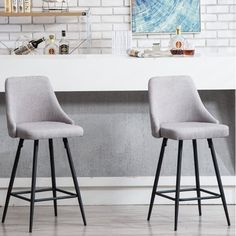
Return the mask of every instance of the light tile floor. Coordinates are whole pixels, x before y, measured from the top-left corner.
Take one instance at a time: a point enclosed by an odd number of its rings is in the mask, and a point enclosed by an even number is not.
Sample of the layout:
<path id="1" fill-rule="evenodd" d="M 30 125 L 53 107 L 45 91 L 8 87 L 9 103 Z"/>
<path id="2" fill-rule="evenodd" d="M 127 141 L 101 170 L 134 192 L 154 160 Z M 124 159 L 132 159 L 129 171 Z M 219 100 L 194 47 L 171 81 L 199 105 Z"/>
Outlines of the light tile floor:
<path id="1" fill-rule="evenodd" d="M 35 216 L 33 234 L 28 233 L 29 207 L 10 207 L 8 213 L 5 224 L 0 225 L 0 236 L 23 236 L 27 235 L 38 236 L 123 236 L 155 236 L 198 236 L 202 235 L 207 236 L 235 236 L 235 206 L 229 206 L 229 210 L 232 224 L 230 228 L 227 226 L 225 217 L 222 206 L 218 205 L 214 206 L 208 205 L 203 205 L 202 210 L 203 214 L 201 218 L 198 215 L 197 206 L 184 205 L 180 206 L 178 233 L 173 231 L 174 215 L 174 205 L 159 205 L 154 206 L 152 218 L 149 224 L 146 220 L 148 206 L 139 206 L 85 206 L 85 210 L 87 218 L 88 226 L 84 227 L 80 216 L 80 212 L 78 206 L 58 206 L 58 218 L 53 217 L 53 207 L 39 206 L 35 208 Z M 0 215 L 2 212 L 2 208 L 0 208 Z"/>

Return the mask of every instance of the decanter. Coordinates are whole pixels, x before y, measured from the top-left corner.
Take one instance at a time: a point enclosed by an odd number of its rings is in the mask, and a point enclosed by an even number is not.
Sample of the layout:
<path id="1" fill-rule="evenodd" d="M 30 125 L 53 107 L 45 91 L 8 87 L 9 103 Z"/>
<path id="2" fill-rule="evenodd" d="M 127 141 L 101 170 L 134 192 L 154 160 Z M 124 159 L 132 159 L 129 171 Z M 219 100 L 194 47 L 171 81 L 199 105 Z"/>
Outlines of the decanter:
<path id="1" fill-rule="evenodd" d="M 179 25 L 176 29 L 176 34 L 175 36 L 171 38 L 169 45 L 170 50 L 173 55 L 182 55 L 183 53 L 184 46 L 185 40 L 181 33 L 181 28 Z"/>

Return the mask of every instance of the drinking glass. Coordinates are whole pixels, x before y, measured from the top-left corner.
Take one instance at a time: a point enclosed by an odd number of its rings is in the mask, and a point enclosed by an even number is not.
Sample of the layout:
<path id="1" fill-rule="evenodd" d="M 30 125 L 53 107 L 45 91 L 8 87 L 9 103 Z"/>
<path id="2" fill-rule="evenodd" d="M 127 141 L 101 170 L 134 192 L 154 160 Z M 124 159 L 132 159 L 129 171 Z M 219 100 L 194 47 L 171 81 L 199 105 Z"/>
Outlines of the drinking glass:
<path id="1" fill-rule="evenodd" d="M 195 53 L 195 47 L 193 42 L 190 42 L 186 40 L 184 44 L 184 47 L 183 54 L 187 56 L 193 56 Z"/>
<path id="2" fill-rule="evenodd" d="M 112 38 L 112 54 L 117 55 L 124 55 L 128 52 L 126 51 L 131 48 L 132 42 L 132 35 L 131 31 L 113 31 Z"/>

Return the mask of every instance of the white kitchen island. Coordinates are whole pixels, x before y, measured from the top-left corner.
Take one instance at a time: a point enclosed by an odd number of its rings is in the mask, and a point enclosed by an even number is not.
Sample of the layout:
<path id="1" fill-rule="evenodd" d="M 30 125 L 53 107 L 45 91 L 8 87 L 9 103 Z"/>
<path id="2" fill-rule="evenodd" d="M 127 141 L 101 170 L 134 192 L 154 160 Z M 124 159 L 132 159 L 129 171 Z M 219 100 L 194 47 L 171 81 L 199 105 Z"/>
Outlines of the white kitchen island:
<path id="1" fill-rule="evenodd" d="M 126 56 L 102 55 L 59 55 L 55 56 L 37 55 L 25 56 L 5 55 L 0 56 L 0 92 L 4 92 L 4 84 L 5 78 L 13 76 L 36 75 L 45 75 L 49 77 L 54 87 L 55 91 L 142 91 L 147 90 L 148 81 L 152 76 L 173 75 L 190 75 L 194 80 L 196 85 L 199 90 L 234 90 L 236 87 L 236 57 L 233 55 L 216 55 L 201 55 L 181 57 L 138 58 L 133 58 Z"/>
<path id="2" fill-rule="evenodd" d="M 148 108 L 148 95 L 146 91 L 149 78 L 153 76 L 186 74 L 192 76 L 200 92 L 200 96 L 208 110 L 222 123 L 230 126 L 230 136 L 226 139 L 216 139 L 216 145 L 223 182 L 226 187 L 226 194 L 228 203 L 235 204 L 234 184 L 235 142 L 235 70 L 236 57 L 229 55 L 225 56 L 211 55 L 207 56 L 181 57 L 150 58 L 146 59 L 132 58 L 125 56 L 95 55 L 51 56 L 37 55 L 39 56 L 0 56 L 0 104 L 1 143 L 0 156 L 1 160 L 0 171 L 2 179 L 1 186 L 7 188 L 7 180 L 2 177 L 9 177 L 9 167 L 13 156 L 12 152 L 16 141 L 9 138 L 7 132 L 7 127 L 5 115 L 4 90 L 5 79 L 10 76 L 37 75 L 45 75 L 49 77 L 57 94 L 58 99 L 62 107 L 75 122 L 83 127 L 85 131 L 84 137 L 70 141 L 76 159 L 76 168 L 79 174 L 85 200 L 85 204 L 148 204 L 150 199 L 150 192 L 153 181 L 161 140 L 152 138 Z M 204 139 L 199 142 L 199 154 L 200 172 L 203 177 L 201 181 L 202 186 L 218 191 L 209 150 Z M 174 144 L 169 147 L 163 170 L 161 186 L 165 188 L 174 187 L 176 170 L 176 148 Z M 185 175 L 181 181 L 184 186 L 195 186 L 195 180 L 192 170 L 193 165 L 191 143 L 186 143 L 184 156 L 183 171 Z M 47 142 L 39 142 L 43 147 L 40 156 L 41 167 L 39 169 L 39 176 L 43 177 L 38 184 L 39 188 L 51 186 L 48 176 L 48 150 L 45 146 Z M 57 160 L 56 172 L 62 177 L 58 181 L 59 186 L 72 187 L 68 177 L 68 169 L 64 164 L 65 152 L 60 148 L 56 154 Z M 32 155 L 31 147 L 27 143 L 24 147 L 24 158 L 19 177 L 30 176 L 31 170 L 27 163 L 31 163 Z M 30 186 L 30 178 L 17 178 L 16 187 L 23 188 Z M 60 140 L 55 142 L 61 148 Z M 1 200 L 0 204 L 5 204 Z M 22 204 L 18 202 L 12 204 Z"/>

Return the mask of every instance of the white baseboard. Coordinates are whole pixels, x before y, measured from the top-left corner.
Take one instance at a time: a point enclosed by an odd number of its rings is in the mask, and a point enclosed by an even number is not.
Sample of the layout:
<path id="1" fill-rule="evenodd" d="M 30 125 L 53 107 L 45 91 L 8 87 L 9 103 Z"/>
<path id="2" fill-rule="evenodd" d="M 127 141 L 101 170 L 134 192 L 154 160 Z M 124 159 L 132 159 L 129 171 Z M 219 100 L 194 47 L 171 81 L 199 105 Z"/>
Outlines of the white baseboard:
<path id="1" fill-rule="evenodd" d="M 92 178 L 88 177 L 78 178 L 84 203 L 86 205 L 110 205 L 133 204 L 149 204 L 150 198 L 154 177 L 96 177 Z M 226 198 L 228 204 L 235 204 L 236 200 L 235 189 L 236 185 L 235 176 L 222 176 L 222 180 L 224 187 Z M 218 193 L 218 186 L 215 177 L 209 176 L 204 176 L 200 178 L 201 187 Z M 173 189 L 175 186 L 175 176 L 164 176 L 160 178 L 159 189 Z M 16 178 L 14 186 L 14 191 L 29 188 L 31 183 L 31 178 Z M 63 188 L 67 190 L 73 190 L 73 183 L 71 178 L 65 177 L 57 178 L 57 187 Z M 0 178 L 0 205 L 4 205 L 5 198 L 9 180 L 8 178 Z M 195 185 L 195 177 L 191 176 L 183 176 L 181 179 L 181 187 L 190 187 Z M 37 187 L 51 187 L 51 178 L 37 178 Z M 24 205 L 28 205 L 28 203 L 19 199 L 12 197 L 11 200 L 10 205 L 20 206 Z M 77 205 L 77 199 L 58 200 L 58 204 L 65 205 Z M 158 197 L 156 199 L 156 203 L 161 204 L 173 204 L 173 201 Z M 205 200 L 201 202 L 204 204 L 221 204 L 220 199 L 216 199 L 212 200 Z M 37 197 L 47 196 L 51 196 L 51 193 L 40 193 Z M 184 193 L 184 196 L 195 196 L 195 192 Z M 51 205 L 52 202 L 39 203 L 45 205 Z M 196 204 L 196 200 L 195 202 L 185 202 L 189 204 Z"/>

